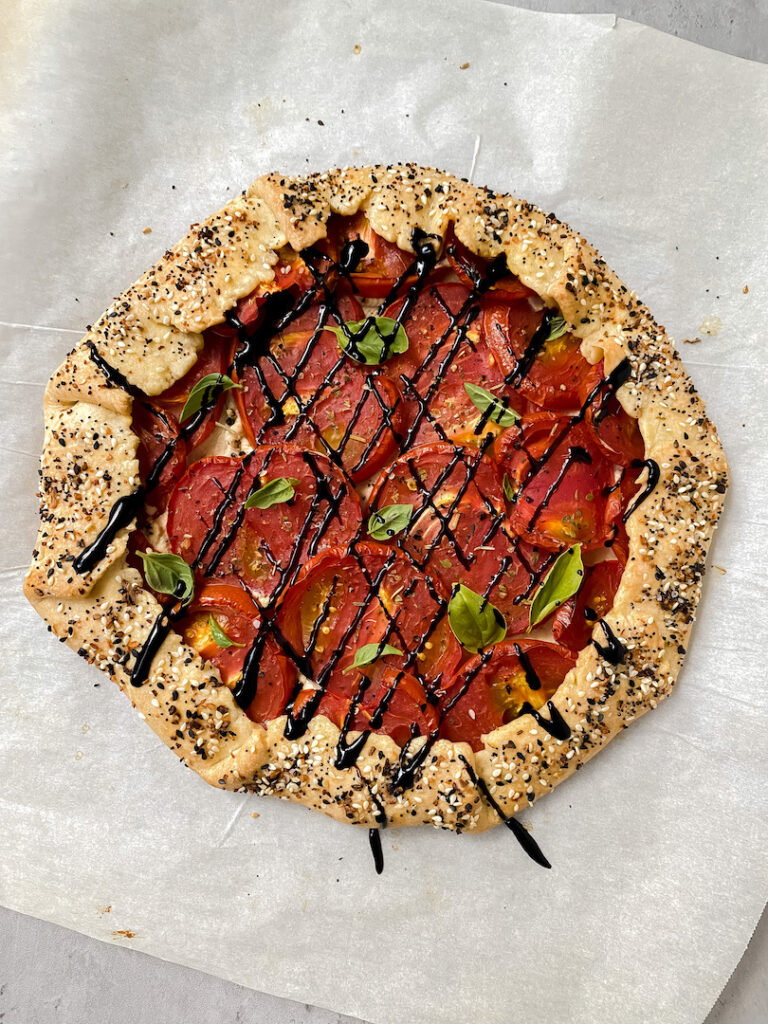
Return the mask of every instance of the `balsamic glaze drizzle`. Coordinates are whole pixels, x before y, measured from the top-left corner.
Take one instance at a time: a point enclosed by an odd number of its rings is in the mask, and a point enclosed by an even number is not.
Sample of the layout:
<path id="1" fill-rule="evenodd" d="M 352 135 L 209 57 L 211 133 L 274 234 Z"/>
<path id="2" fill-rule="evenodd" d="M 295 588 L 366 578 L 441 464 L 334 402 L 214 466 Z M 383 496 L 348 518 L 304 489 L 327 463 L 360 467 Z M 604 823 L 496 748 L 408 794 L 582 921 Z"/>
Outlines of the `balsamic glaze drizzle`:
<path id="1" fill-rule="evenodd" d="M 660 478 L 660 468 L 658 464 L 655 460 L 649 458 L 644 460 L 633 460 L 632 467 L 636 469 L 643 467 L 647 470 L 647 478 L 642 490 L 638 494 L 629 505 L 622 516 L 622 522 L 626 523 L 630 517 L 645 500 L 652 494 L 658 483 Z"/>
<path id="2" fill-rule="evenodd" d="M 459 754 L 458 758 L 464 764 L 472 784 L 477 787 L 490 805 L 495 810 L 503 824 L 512 832 L 522 848 L 531 859 L 541 866 L 550 869 L 551 865 L 534 838 L 515 817 L 507 816 L 491 793 L 484 779 L 476 774 L 474 770 L 464 755 Z"/>
<path id="3" fill-rule="evenodd" d="M 622 663 L 626 657 L 627 649 L 624 643 L 616 636 L 611 627 L 603 618 L 599 622 L 607 644 L 603 645 L 594 639 L 590 641 L 601 656 L 611 664 L 616 665 Z"/>
<path id="4" fill-rule="evenodd" d="M 545 705 L 550 716 L 549 721 L 544 717 L 540 711 L 535 710 L 529 702 L 524 702 L 521 708 L 521 714 L 530 714 L 539 726 L 543 728 L 548 732 L 556 739 L 563 741 L 569 738 L 571 734 L 571 729 L 551 700 Z"/>
<path id="5" fill-rule="evenodd" d="M 462 344 L 468 344 L 467 330 L 479 312 L 477 300 L 507 271 L 503 255 L 491 262 L 484 273 L 469 267 L 472 290 L 456 315 L 442 304 L 450 325 L 434 343 L 420 367 L 410 377 L 400 376 L 403 392 L 417 405 L 414 420 L 403 439 L 394 432 L 392 417 L 396 407 L 388 407 L 377 389 L 375 370 L 366 375 L 368 386 L 383 414 L 376 436 L 372 436 L 355 468 L 346 470 L 341 457 L 363 405 L 360 401 L 337 450 L 325 442 L 311 416 L 312 409 L 347 359 L 343 353 L 309 400 L 299 397 L 295 384 L 328 320 L 334 320 L 345 336 L 347 353 L 360 355 L 355 343 L 371 328 L 379 331 L 386 358 L 398 327 L 404 324 L 438 258 L 434 238 L 416 229 L 412 238 L 416 257 L 380 305 L 377 315 L 398 299 L 403 299 L 392 333 L 382 333 L 371 315 L 353 332 L 339 313 L 332 281 L 335 275 L 348 279 L 369 248 L 358 238 L 344 245 L 338 263 L 311 248 L 301 254 L 315 281 L 295 302 L 287 291 L 269 295 L 258 327 L 246 327 L 232 310 L 226 314 L 227 323 L 237 332 L 238 348 L 226 373 L 240 375 L 247 366 L 253 369 L 271 410 L 256 439 L 258 445 L 271 427 L 284 424 L 283 403 L 291 396 L 299 411 L 285 437 L 287 441 L 307 422 L 344 478 L 340 491 L 335 494 L 309 452 L 303 457 L 313 469 L 317 485 L 311 506 L 295 540 L 286 566 L 275 565 L 278 577 L 273 594 L 279 595 L 299 571 L 302 546 L 315 526 L 308 550 L 313 554 L 352 483 L 350 475 L 366 461 L 384 429 L 393 431 L 404 452 L 411 447 L 425 419 L 444 443 L 450 441 L 429 405 Z M 422 501 L 419 514 L 428 508 L 439 522 L 438 531 L 422 560 L 417 560 L 398 537 L 391 555 L 402 554 L 420 571 L 438 608 L 425 634 L 414 644 L 402 642 L 410 657 L 381 698 L 371 717 L 371 729 L 377 729 L 401 678 L 408 670 L 421 680 L 432 703 L 441 680 L 423 680 L 416 658 L 448 609 L 426 567 L 442 537 L 449 539 L 461 563 L 469 567 L 476 556 L 462 552 L 449 523 L 468 487 L 474 482 L 478 465 L 494 436 L 491 432 L 471 451 L 452 443 L 456 453 L 429 489 L 410 466 Z M 73 561 L 77 572 L 86 573 L 97 565 L 117 533 L 137 515 L 175 449 L 178 438 L 188 439 L 215 407 L 222 389 L 213 387 L 200 411 L 188 420 L 155 461 L 143 486 L 116 501 L 106 525 L 94 542 Z M 256 695 L 259 664 L 267 637 L 271 636 L 307 678 L 312 679 L 311 653 L 331 604 L 330 594 L 304 651 L 295 651 L 277 627 L 275 598 L 262 611 L 260 623 L 233 695 L 239 705 L 247 708 Z M 286 709 L 285 736 L 292 739 L 303 735 L 322 698 L 334 667 L 371 601 L 378 598 L 378 587 L 392 560 L 371 577 L 356 546 L 366 536 L 363 522 L 348 547 L 366 576 L 369 591 L 337 649 L 318 674 L 314 694 L 296 714 L 292 707 L 302 685 L 299 681 Z M 248 454 L 214 512 L 213 521 L 192 564 L 211 577 L 233 540 L 245 514 L 242 501 L 223 537 L 219 532 L 227 513 L 237 501 L 238 487 L 253 455 Z M 531 458 L 518 494 L 549 459 L 574 426 L 598 403 L 595 419 L 606 414 L 610 399 L 630 376 L 630 362 L 625 358 L 609 375 L 600 381 L 538 459 Z M 292 372 L 288 375 L 270 350 L 270 339 L 319 299 L 318 325 Z M 474 675 L 470 672 L 454 698 L 439 710 L 438 724 L 411 757 L 411 740 L 401 750 L 394 781 L 396 791 L 410 787 L 438 737 L 442 720 L 468 689 Z M 162 609 L 137 656 L 131 674 L 132 686 L 144 684 L 153 659 L 182 609 L 179 601 Z M 341 730 L 335 760 L 337 768 L 353 768 L 372 730 L 366 730 L 350 743 L 347 736 L 370 680 L 363 672 Z M 460 754 L 472 781 L 536 863 L 551 867 L 536 843 L 517 820 L 504 815 L 485 783 Z M 549 336 L 553 313 L 545 308 L 541 322 L 505 383 L 519 389 Z M 551 701 L 546 704 L 550 720 L 527 704 L 521 708 L 557 739 L 568 739 L 571 730 Z M 465 476 L 449 509 L 438 508 L 435 499 L 443 483 L 460 463 Z M 584 448 L 571 447 L 564 467 L 533 514 L 532 525 L 548 503 L 572 462 L 590 460 Z M 592 641 L 603 656 L 617 664 L 627 650 L 602 620 L 607 647 Z M 130 383 L 90 345 L 92 358 L 110 382 L 134 395 Z M 625 520 L 657 485 L 659 470 L 653 459 L 644 461 L 648 476 L 645 488 L 625 514 Z M 554 552 L 535 568 L 523 560 L 531 581 L 518 601 L 528 597 L 556 556 Z M 504 516 L 481 491 L 491 519 L 484 544 L 502 527 Z M 514 645 L 531 691 L 542 685 L 523 650 Z M 272 393 L 263 374 L 262 361 L 276 371 L 285 390 L 281 396 Z M 383 866 L 379 829 L 371 829 L 369 835 L 377 873 Z M 397 616 L 384 609 L 388 625 L 382 644 L 398 634 Z M 378 797 L 371 793 L 380 827 L 387 827 L 386 813 Z M 491 413 L 487 409 L 474 431 L 481 435 Z M 486 600 L 507 565 L 486 588 Z M 476 671 L 491 657 L 491 650 L 482 653 Z M 429 383 L 423 395 L 417 385 L 426 374 Z M 510 538 L 510 551 L 516 551 L 519 538 Z"/>

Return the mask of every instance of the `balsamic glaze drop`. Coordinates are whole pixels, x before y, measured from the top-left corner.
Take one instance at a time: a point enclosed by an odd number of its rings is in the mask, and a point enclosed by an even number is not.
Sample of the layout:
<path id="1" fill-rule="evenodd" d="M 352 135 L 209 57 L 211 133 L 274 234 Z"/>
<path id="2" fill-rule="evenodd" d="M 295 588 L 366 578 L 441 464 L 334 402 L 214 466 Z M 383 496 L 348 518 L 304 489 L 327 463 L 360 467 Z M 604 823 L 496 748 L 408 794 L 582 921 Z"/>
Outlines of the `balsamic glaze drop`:
<path id="1" fill-rule="evenodd" d="M 627 649 L 623 642 L 617 638 L 609 624 L 603 618 L 599 623 L 605 638 L 606 642 L 605 646 L 594 639 L 590 641 L 601 656 L 610 663 L 616 665 L 622 663 L 626 657 Z"/>
<path id="2" fill-rule="evenodd" d="M 383 851 L 382 847 L 380 829 L 375 827 L 369 829 L 369 841 L 374 861 L 375 870 L 378 875 L 382 874 L 384 866 Z"/>

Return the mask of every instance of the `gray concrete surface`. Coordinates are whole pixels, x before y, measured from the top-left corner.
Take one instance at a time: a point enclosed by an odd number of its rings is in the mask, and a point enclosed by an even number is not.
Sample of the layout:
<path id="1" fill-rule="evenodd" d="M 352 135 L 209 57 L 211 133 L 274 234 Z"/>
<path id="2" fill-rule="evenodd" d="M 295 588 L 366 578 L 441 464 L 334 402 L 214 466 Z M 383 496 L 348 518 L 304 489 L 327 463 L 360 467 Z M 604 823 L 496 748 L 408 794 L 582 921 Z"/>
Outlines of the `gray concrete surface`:
<path id="1" fill-rule="evenodd" d="M 193 970 L 163 962 L 130 949 L 107 945 L 58 927 L 0 908 L 0 1023 L 7 1024 L 216 1024 L 360 1024 L 351 1018 L 306 1005 L 258 993 Z M 750 59 L 768 61 L 768 0 L 570 0 L 517 0 L 515 6 L 544 11 L 579 13 L 613 13 L 712 48 Z M 764 1024 L 768 1019 L 768 915 L 766 911 L 743 958 L 704 1024 Z"/>

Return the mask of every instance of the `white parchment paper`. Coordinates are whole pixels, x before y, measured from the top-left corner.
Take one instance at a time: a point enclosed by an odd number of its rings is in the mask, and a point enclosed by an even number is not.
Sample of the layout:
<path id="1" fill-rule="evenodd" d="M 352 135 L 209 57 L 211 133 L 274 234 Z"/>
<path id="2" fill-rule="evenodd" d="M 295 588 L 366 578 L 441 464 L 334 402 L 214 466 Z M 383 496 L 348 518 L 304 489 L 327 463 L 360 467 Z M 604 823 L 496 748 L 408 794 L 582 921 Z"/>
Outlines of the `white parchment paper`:
<path id="1" fill-rule="evenodd" d="M 2 94 L 2 343 L 2 535 L 0 744 L 0 899 L 6 906 L 266 990 L 355 1014 L 380 1024 L 530 1020 L 548 1024 L 699 1024 L 739 959 L 768 895 L 768 702 L 765 583 L 768 403 L 764 352 L 768 295 L 768 70 L 615 19 L 541 15 L 480 2 L 215 2 L 114 3 L 50 0 L 22 5 L 6 18 Z M 675 694 L 527 815 L 554 868 L 546 873 L 527 860 L 505 829 L 477 838 L 414 829 L 384 834 L 385 874 L 375 877 L 365 835 L 292 806 L 212 791 L 174 760 L 105 677 L 53 642 L 19 592 L 36 526 L 36 481 L 43 384 L 87 323 L 188 227 L 262 172 L 405 159 L 435 165 L 535 201 L 581 230 L 678 338 L 688 367 L 723 437 L 734 475 L 692 646 Z"/>

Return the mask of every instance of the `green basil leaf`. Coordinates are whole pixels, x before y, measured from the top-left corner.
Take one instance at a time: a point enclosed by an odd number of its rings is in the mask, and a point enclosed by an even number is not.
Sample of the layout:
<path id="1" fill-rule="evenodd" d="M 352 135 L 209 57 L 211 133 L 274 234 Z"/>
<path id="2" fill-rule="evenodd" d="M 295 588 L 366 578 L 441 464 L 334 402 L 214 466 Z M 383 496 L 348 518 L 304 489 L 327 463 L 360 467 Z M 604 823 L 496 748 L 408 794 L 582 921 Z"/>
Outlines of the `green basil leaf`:
<path id="1" fill-rule="evenodd" d="M 295 496 L 295 488 L 299 482 L 296 478 L 279 477 L 271 480 L 249 496 L 244 504 L 245 509 L 266 509 L 276 504 L 287 502 Z"/>
<path id="2" fill-rule="evenodd" d="M 454 634 L 462 646 L 471 651 L 476 652 L 502 641 L 507 633 L 506 623 L 502 612 L 479 594 L 462 584 L 454 584 L 448 608 L 449 624 Z"/>
<path id="3" fill-rule="evenodd" d="M 409 340 L 404 328 L 394 319 L 381 316 L 372 316 L 357 322 L 348 321 L 342 326 L 326 326 L 325 330 L 330 330 L 335 333 L 340 347 L 346 354 L 358 362 L 368 365 L 378 365 L 395 355 L 405 353 L 409 347 Z"/>
<path id="4" fill-rule="evenodd" d="M 370 664 L 379 658 L 388 655 L 402 655 L 403 652 L 389 644 L 385 644 L 380 650 L 380 645 L 376 643 L 371 643 L 358 648 L 354 657 L 353 664 L 344 669 L 344 673 Z"/>
<path id="5" fill-rule="evenodd" d="M 213 615 L 209 615 L 208 624 L 213 639 L 217 646 L 221 648 L 227 648 L 232 646 L 239 647 L 245 646 L 244 644 L 233 641 L 226 633 L 219 624 Z"/>
<path id="6" fill-rule="evenodd" d="M 183 600 L 183 604 L 187 604 L 193 595 L 194 583 L 192 568 L 179 556 L 171 553 L 147 552 L 137 552 L 143 561 L 145 578 L 149 586 L 157 592 L 172 595 Z"/>
<path id="7" fill-rule="evenodd" d="M 465 383 L 464 388 L 472 403 L 484 414 L 487 410 L 489 420 L 503 427 L 507 427 L 516 423 L 520 415 L 512 409 L 505 406 L 502 400 L 480 386 L 470 383 Z"/>
<path id="8" fill-rule="evenodd" d="M 506 498 L 510 503 L 514 503 L 517 498 L 517 493 L 507 474 L 505 473 L 502 480 L 503 491 Z"/>
<path id="9" fill-rule="evenodd" d="M 404 531 L 409 525 L 413 512 L 413 506 L 406 504 L 393 504 L 382 508 L 371 514 L 368 520 L 367 529 L 370 536 L 377 541 L 387 541 Z"/>
<path id="10" fill-rule="evenodd" d="M 559 555 L 545 578 L 537 589 L 530 607 L 530 629 L 543 620 L 578 591 L 584 576 L 584 570 L 581 552 L 581 544 L 577 544 Z"/>
<path id="11" fill-rule="evenodd" d="M 550 329 L 546 341 L 554 340 L 560 337 L 566 333 L 568 329 L 565 319 L 560 316 L 555 316 L 550 321 Z"/>
<path id="12" fill-rule="evenodd" d="M 222 393 L 231 389 L 241 389 L 243 386 L 234 382 L 228 375 L 213 373 L 204 376 L 194 384 L 190 392 L 179 417 L 179 422 L 183 422 L 196 413 L 204 406 L 211 404 Z"/>

